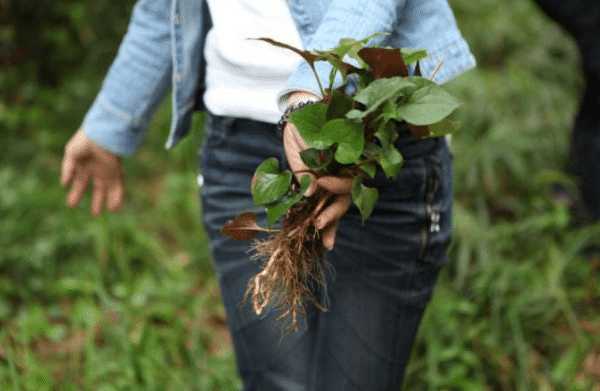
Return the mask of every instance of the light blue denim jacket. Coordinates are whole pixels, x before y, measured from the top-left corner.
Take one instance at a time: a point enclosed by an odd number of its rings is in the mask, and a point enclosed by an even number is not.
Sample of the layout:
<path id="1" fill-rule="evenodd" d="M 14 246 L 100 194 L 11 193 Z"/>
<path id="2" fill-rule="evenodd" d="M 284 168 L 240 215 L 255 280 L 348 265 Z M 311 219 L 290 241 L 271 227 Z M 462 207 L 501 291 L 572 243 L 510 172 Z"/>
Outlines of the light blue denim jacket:
<path id="1" fill-rule="evenodd" d="M 137 0 L 127 33 L 99 93 L 83 122 L 86 135 L 96 143 L 117 154 L 125 156 L 133 153 L 142 142 L 149 119 L 170 88 L 172 89 L 172 116 L 170 132 L 165 146 L 170 149 L 188 132 L 202 75 L 203 45 L 208 26 L 204 25 L 202 16 L 206 2 L 202 0 Z M 454 16 L 446 0 L 288 0 L 290 9 L 305 48 L 312 49 L 327 49 L 335 46 L 341 37 L 363 38 L 376 32 L 386 32 L 390 34 L 376 39 L 372 43 L 395 47 L 423 48 L 428 50 L 430 56 L 420 64 L 424 76 L 431 75 L 438 63 L 442 64 L 434 79 L 441 84 L 475 66 L 475 60 L 456 25 Z M 280 97 L 293 90 L 306 90 L 318 94 L 318 88 L 313 75 L 305 63 L 301 63 L 289 79 L 285 90 L 281 91 Z M 318 71 L 323 81 L 328 81 L 329 67 L 327 63 L 318 63 Z"/>

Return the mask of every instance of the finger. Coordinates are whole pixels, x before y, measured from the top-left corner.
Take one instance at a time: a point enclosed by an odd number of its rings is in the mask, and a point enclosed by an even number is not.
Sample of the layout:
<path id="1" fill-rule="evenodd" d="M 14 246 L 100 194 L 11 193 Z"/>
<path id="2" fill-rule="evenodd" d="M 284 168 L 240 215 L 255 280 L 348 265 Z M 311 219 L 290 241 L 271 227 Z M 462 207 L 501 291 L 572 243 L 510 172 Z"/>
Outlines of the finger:
<path id="1" fill-rule="evenodd" d="M 333 224 L 332 224 L 325 229 L 322 233 L 322 242 L 324 247 L 330 251 L 334 248 L 335 241 L 337 229 L 339 225 L 339 220 L 338 220 Z"/>
<path id="2" fill-rule="evenodd" d="M 70 191 L 67 197 L 68 206 L 72 207 L 76 206 L 80 201 L 83 195 L 88 183 L 89 179 L 89 175 L 86 170 L 82 172 L 76 172 L 73 179 L 73 183 Z"/>
<path id="3" fill-rule="evenodd" d="M 106 186 L 99 180 L 95 179 L 94 184 L 92 197 L 91 210 L 92 215 L 97 216 L 102 212 L 102 210 L 106 194 Z"/>
<path id="4" fill-rule="evenodd" d="M 122 183 L 119 180 L 119 182 L 111 186 L 108 191 L 107 200 L 107 207 L 109 211 L 114 212 L 118 211 L 122 206 L 124 195 L 124 191 Z"/>
<path id="5" fill-rule="evenodd" d="M 286 128 L 286 130 L 284 133 L 284 147 L 287 161 L 290 168 L 295 172 L 300 171 L 304 171 L 310 169 L 306 165 L 302 160 L 300 156 L 300 152 L 305 148 L 301 145 L 294 134 L 294 130 Z"/>
<path id="6" fill-rule="evenodd" d="M 338 195 L 331 204 L 324 209 L 316 218 L 316 228 L 320 230 L 326 227 L 337 220 L 339 220 L 346 212 L 349 208 L 351 204 L 351 196 L 346 194 L 347 195 Z"/>
<path id="7" fill-rule="evenodd" d="M 310 185 L 304 194 L 305 196 L 309 197 L 316 191 L 318 187 L 313 174 L 305 171 L 309 171 L 309 167 L 303 162 L 300 156 L 300 152 L 306 149 L 306 145 L 293 127 L 286 127 L 284 134 L 284 146 L 286 158 L 289 166 L 293 173 L 299 173 L 295 176 L 300 180 L 302 176 L 307 175 L 311 176 L 313 180 L 312 180 Z"/>
<path id="8" fill-rule="evenodd" d="M 62 186 L 66 186 L 72 179 L 75 173 L 75 160 L 70 153 L 65 152 L 65 155 L 62 162 L 61 175 L 61 182 Z"/>
<path id="9" fill-rule="evenodd" d="M 301 150 L 304 150 L 308 148 L 308 146 L 300 134 L 296 127 L 292 124 L 288 124 L 289 128 L 289 132 L 293 137 L 294 140 Z"/>
<path id="10" fill-rule="evenodd" d="M 352 179 L 350 178 L 331 176 L 322 176 L 317 181 L 317 185 L 335 194 L 347 194 L 351 193 L 352 185 Z"/>

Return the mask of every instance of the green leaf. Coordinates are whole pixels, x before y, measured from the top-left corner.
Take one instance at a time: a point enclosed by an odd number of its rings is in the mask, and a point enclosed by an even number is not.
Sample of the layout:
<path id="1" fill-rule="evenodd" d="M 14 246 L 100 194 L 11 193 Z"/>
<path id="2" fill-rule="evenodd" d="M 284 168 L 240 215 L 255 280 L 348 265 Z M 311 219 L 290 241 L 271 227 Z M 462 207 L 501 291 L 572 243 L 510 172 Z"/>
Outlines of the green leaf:
<path id="1" fill-rule="evenodd" d="M 384 120 L 386 122 L 390 120 L 391 119 L 396 119 L 397 117 L 396 109 L 397 103 L 393 100 L 388 100 L 383 103 L 381 110 L 380 118 Z"/>
<path id="2" fill-rule="evenodd" d="M 273 225 L 280 217 L 284 216 L 291 207 L 301 200 L 303 196 L 300 192 L 296 194 L 288 195 L 284 196 L 281 200 L 272 205 L 266 206 L 267 221 L 269 225 Z"/>
<path id="3" fill-rule="evenodd" d="M 270 174 L 276 174 L 280 173 L 280 171 L 278 161 L 276 158 L 272 157 L 265 160 L 258 166 L 255 172 L 255 175 Z"/>
<path id="4" fill-rule="evenodd" d="M 278 201 L 282 196 L 288 192 L 292 178 L 292 173 L 288 170 L 280 172 L 277 159 L 275 158 L 269 158 L 262 162 L 257 168 L 255 172 L 255 179 L 251 191 L 255 205 L 266 205 Z"/>
<path id="5" fill-rule="evenodd" d="M 316 171 L 320 171 L 325 170 L 328 166 L 333 160 L 333 152 L 329 149 L 322 150 L 313 148 L 310 148 L 300 152 L 300 156 L 303 162 L 311 169 Z"/>
<path id="6" fill-rule="evenodd" d="M 279 201 L 266 207 L 267 216 L 267 220 L 269 225 L 273 225 L 278 219 L 286 214 L 289 209 L 302 200 L 304 194 L 312 182 L 312 178 L 308 174 L 301 177 L 299 190 L 295 193 L 286 195 Z"/>
<path id="7" fill-rule="evenodd" d="M 334 52 L 342 58 L 347 54 L 354 58 L 355 54 L 357 56 L 360 49 L 367 45 L 369 41 L 378 36 L 385 35 L 390 35 L 387 33 L 377 32 L 366 37 L 362 39 L 358 40 L 351 38 L 341 38 L 336 48 L 332 49 Z"/>
<path id="8" fill-rule="evenodd" d="M 361 68 L 367 68 L 368 66 L 364 61 L 359 55 L 358 52 L 364 47 L 374 38 L 381 35 L 389 35 L 386 33 L 375 33 L 363 39 L 358 40 L 351 38 L 341 38 L 336 48 L 332 49 L 339 57 L 343 59 L 347 55 L 351 58 L 357 61 Z"/>
<path id="9" fill-rule="evenodd" d="M 378 128 L 374 135 L 379 140 L 381 144 L 384 148 L 394 143 L 398 139 L 398 134 L 393 124 L 393 123 L 386 121 L 382 121 L 381 125 Z"/>
<path id="10" fill-rule="evenodd" d="M 352 198 L 353 202 L 359 210 L 361 214 L 363 222 L 370 216 L 374 208 L 379 195 L 378 189 L 367 187 L 362 184 L 362 178 L 356 176 L 353 181 L 352 188 Z"/>
<path id="11" fill-rule="evenodd" d="M 328 106 L 327 115 L 326 115 L 328 120 L 336 118 L 344 118 L 347 113 L 352 110 L 353 101 L 352 97 L 349 96 L 338 90 L 333 90 L 331 94 L 331 100 Z"/>
<path id="12" fill-rule="evenodd" d="M 346 114 L 346 118 L 350 120 L 356 120 L 361 121 L 364 116 L 365 116 L 363 111 L 357 109 L 353 109 Z"/>
<path id="13" fill-rule="evenodd" d="M 322 140 L 325 144 L 330 145 L 337 144 L 337 148 L 334 156 L 336 161 L 343 164 L 349 164 L 354 163 L 358 160 L 364 149 L 364 136 L 362 124 L 353 122 L 346 119 L 334 119 L 326 123 L 322 129 Z"/>
<path id="14" fill-rule="evenodd" d="M 342 59 L 347 55 L 358 63 L 361 68 L 366 68 L 369 66 L 361 59 L 357 52 L 364 47 L 366 43 L 350 38 L 342 38 L 339 42 L 338 46 L 333 49 Z"/>
<path id="15" fill-rule="evenodd" d="M 416 49 L 402 48 L 400 50 L 404 60 L 405 64 L 409 65 L 418 61 L 424 58 L 428 55 L 426 50 L 422 49 Z"/>
<path id="16" fill-rule="evenodd" d="M 408 124 L 419 125 L 429 125 L 439 122 L 448 116 L 460 106 L 458 100 L 448 93 L 441 87 L 434 84 L 417 89 L 408 99 L 406 102 L 398 106 L 396 110 L 397 119 L 404 119 Z"/>
<path id="17" fill-rule="evenodd" d="M 301 179 L 300 180 L 300 184 L 299 193 L 303 195 L 310 186 L 313 180 L 311 176 L 309 175 L 302 175 Z"/>
<path id="18" fill-rule="evenodd" d="M 413 83 L 401 77 L 394 77 L 392 78 L 375 80 L 371 83 L 367 87 L 360 91 L 354 96 L 354 100 L 365 105 L 368 108 L 360 114 L 362 118 L 379 108 L 379 106 L 385 103 L 386 101 L 395 99 L 400 96 L 404 95 L 404 90 L 414 87 Z"/>
<path id="19" fill-rule="evenodd" d="M 382 148 L 378 161 L 383 170 L 385 174 L 388 178 L 394 178 L 399 172 L 403 164 L 403 157 L 397 149 L 392 143 Z"/>
<path id="20" fill-rule="evenodd" d="M 428 86 L 437 86 L 437 84 L 431 80 L 421 76 L 410 76 L 406 78 L 406 79 L 413 83 L 415 87 L 414 90 L 409 93 L 412 93 L 418 89 Z"/>
<path id="21" fill-rule="evenodd" d="M 382 145 L 377 155 L 377 159 L 387 177 L 393 178 L 397 175 L 403 164 L 403 158 L 402 156 L 394 145 L 394 142 L 398 139 L 398 134 L 393 123 L 389 122 L 382 122 L 375 134 L 375 135 Z"/>
<path id="22" fill-rule="evenodd" d="M 289 121 L 296 126 L 300 135 L 309 146 L 314 148 L 323 149 L 329 146 L 322 143 L 321 140 L 321 129 L 327 121 L 326 115 L 328 107 L 325 103 L 317 103 L 313 104 L 307 105 L 292 113 L 289 118 Z"/>
<path id="23" fill-rule="evenodd" d="M 369 177 L 374 178 L 376 174 L 376 165 L 373 163 L 365 163 L 360 165 L 360 169 L 368 175 Z"/>

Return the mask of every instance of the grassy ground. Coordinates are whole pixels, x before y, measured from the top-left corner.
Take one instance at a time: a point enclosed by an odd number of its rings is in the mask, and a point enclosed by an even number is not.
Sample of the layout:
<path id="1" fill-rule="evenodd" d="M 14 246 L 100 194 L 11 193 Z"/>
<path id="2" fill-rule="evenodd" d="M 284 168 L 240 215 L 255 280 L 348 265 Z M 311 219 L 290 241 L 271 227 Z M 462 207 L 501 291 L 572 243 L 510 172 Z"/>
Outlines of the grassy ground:
<path id="1" fill-rule="evenodd" d="M 92 219 L 86 214 L 89 203 L 74 211 L 64 207 L 64 192 L 57 183 L 62 148 L 93 98 L 104 70 L 87 66 L 51 89 L 25 79 L 10 82 L 6 73 L 0 81 L 18 92 L 0 102 L 0 390 L 235 390 L 239 384 L 205 238 L 201 228 L 196 183 L 197 149 L 202 136 L 200 117 L 196 119 L 193 134 L 173 152 L 161 150 L 168 123 L 168 107 L 163 107 L 155 120 L 146 143 L 135 160 L 127 160 L 128 203 L 122 214 Z M 562 172 L 568 146 L 568 131 L 582 83 L 578 74 L 576 48 L 560 30 L 545 19 L 528 1 L 454 0 L 461 26 L 477 56 L 480 67 L 450 84 L 450 88 L 464 100 L 463 131 L 454 138 L 456 193 L 456 231 L 451 264 L 446 268 L 425 319 L 407 376 L 407 390 L 599 390 L 600 374 L 600 259 L 585 254 L 584 248 L 600 238 L 600 227 L 576 227 L 567 208 L 552 198 L 552 184 L 559 182 L 576 194 L 572 180 Z"/>

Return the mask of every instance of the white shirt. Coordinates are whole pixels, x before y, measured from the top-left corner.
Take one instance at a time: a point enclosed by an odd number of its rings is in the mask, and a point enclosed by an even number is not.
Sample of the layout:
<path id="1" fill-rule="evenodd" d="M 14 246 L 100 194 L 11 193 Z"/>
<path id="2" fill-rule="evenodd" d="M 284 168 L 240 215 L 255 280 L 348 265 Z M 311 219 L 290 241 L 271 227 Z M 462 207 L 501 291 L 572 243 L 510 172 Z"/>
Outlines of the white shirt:
<path id="1" fill-rule="evenodd" d="M 281 115 L 277 103 L 277 94 L 284 89 L 286 81 L 301 60 L 297 54 L 261 41 L 250 40 L 246 38 L 268 37 L 301 48 L 302 43 L 288 7 L 287 0 L 208 0 L 213 26 L 207 35 L 205 49 L 207 86 L 204 96 L 205 105 L 210 112 L 219 115 L 253 119 L 276 124 Z"/>

